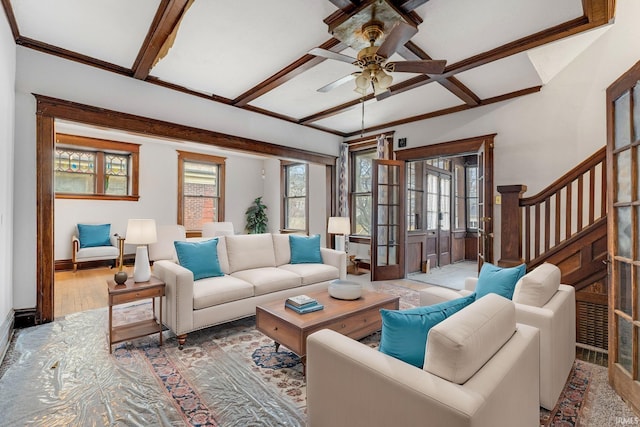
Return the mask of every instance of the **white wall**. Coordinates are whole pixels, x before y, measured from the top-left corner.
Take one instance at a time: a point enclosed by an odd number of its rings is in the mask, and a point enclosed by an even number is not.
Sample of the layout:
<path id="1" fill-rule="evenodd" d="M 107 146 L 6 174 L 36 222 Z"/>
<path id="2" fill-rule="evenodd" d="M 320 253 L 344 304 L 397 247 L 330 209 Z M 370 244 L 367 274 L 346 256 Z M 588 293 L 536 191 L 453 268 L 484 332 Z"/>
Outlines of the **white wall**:
<path id="1" fill-rule="evenodd" d="M 640 3 L 636 0 L 618 0 L 615 24 L 544 86 L 540 92 L 500 103 L 446 116 L 409 124 L 396 128 L 395 138 L 407 138 L 407 148 L 493 133 L 497 133 L 495 140 L 495 185 L 525 184 L 528 188 L 527 196 L 534 195 L 606 144 L 606 88 L 640 59 Z M 496 262 L 499 258 L 500 206 L 495 206 Z"/>
<path id="2" fill-rule="evenodd" d="M 13 192 L 14 150 L 13 146 L 14 136 L 14 118 L 15 104 L 14 85 L 16 66 L 15 54 L 16 48 L 7 20 L 3 16 L 0 20 L 0 359 L 4 353 L 5 343 L 3 331 L 7 330 L 8 324 L 12 319 L 13 297 L 13 249 Z"/>
<path id="3" fill-rule="evenodd" d="M 246 156 L 231 152 L 211 151 L 206 147 L 163 141 L 151 138 L 127 138 L 122 135 L 115 137 L 111 133 L 109 139 L 141 143 L 139 161 L 139 201 L 119 201 L 55 199 L 55 260 L 71 259 L 71 237 L 75 231 L 76 223 L 111 223 L 111 233 L 126 234 L 127 219 L 132 218 L 154 218 L 157 225 L 177 224 L 177 150 L 212 154 L 226 158 L 225 179 L 225 220 L 233 223 L 235 232 L 242 232 L 245 224 L 244 211 L 253 199 L 250 195 L 262 193 L 264 184 L 260 174 L 264 159 Z M 89 136 L 104 137 L 90 130 L 77 133 Z M 135 253 L 135 247 L 127 245 L 125 253 Z"/>
<path id="4" fill-rule="evenodd" d="M 20 167 L 15 170 L 15 193 L 22 195 L 15 200 L 16 219 L 13 230 L 21 236 L 13 245 L 14 258 L 13 270 L 21 273 L 14 277 L 13 308 L 33 308 L 36 303 L 36 222 L 35 107 L 34 93 L 143 116 L 253 139 L 337 156 L 340 137 L 195 97 L 136 80 L 33 51 L 18 46 L 16 54 L 16 71 L 15 146 L 16 158 L 21 158 Z M 244 227 L 244 212 L 253 199 L 265 191 L 256 182 L 262 181 L 260 162 L 254 162 L 255 167 L 239 169 L 227 167 L 227 196 L 239 196 L 238 203 L 230 203 L 227 207 L 229 218 L 241 232 Z M 141 178 L 141 198 L 137 205 L 142 213 L 157 209 L 158 201 L 146 199 L 144 187 L 153 182 L 154 170 L 146 170 Z M 168 211 L 158 214 L 168 221 L 177 211 L 173 205 Z M 123 215 L 116 220 L 117 227 L 123 227 Z M 278 217 L 270 218 L 271 226 L 279 222 Z M 275 176 L 279 192 L 279 172 Z M 69 238 L 68 234 L 61 239 L 66 243 Z M 263 182 L 269 186 L 271 177 Z M 99 204 L 93 210 L 101 210 Z"/>

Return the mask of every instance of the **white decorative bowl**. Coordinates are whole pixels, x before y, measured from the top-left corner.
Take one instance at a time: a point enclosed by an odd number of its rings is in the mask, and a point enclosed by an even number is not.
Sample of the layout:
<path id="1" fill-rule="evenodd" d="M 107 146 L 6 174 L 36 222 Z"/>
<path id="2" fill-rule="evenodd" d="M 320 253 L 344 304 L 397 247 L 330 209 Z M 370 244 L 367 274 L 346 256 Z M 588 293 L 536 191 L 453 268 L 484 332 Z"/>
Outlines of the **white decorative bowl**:
<path id="1" fill-rule="evenodd" d="M 332 281 L 331 280 L 328 290 L 329 295 L 335 298 L 345 300 L 354 300 L 359 298 L 362 294 L 362 286 L 360 283 L 349 281 L 337 279 Z"/>

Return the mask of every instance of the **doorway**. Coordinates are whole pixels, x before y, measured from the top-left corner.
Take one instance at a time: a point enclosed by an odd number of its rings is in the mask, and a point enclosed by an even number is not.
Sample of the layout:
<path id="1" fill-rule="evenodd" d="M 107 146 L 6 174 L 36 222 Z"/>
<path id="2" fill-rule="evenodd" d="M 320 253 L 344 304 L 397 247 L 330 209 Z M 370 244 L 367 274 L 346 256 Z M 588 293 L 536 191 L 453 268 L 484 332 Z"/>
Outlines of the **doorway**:
<path id="1" fill-rule="evenodd" d="M 407 179 L 406 262 L 406 275 L 424 274 L 435 269 L 466 261 L 479 264 L 481 260 L 492 262 L 493 228 L 492 212 L 493 178 L 493 135 L 479 137 L 404 150 L 396 152 L 396 158 L 406 161 Z"/>

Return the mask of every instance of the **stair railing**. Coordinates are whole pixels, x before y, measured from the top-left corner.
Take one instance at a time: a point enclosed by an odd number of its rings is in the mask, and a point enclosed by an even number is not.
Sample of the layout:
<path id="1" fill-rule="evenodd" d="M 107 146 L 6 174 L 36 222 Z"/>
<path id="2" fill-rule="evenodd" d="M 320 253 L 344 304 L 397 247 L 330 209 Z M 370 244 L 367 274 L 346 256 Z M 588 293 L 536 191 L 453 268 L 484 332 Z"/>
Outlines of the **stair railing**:
<path id="1" fill-rule="evenodd" d="M 501 258 L 497 264 L 504 266 L 514 266 L 522 263 L 533 264 L 542 254 L 559 245 L 606 216 L 606 151 L 603 147 L 538 194 L 524 199 L 522 195 L 527 189 L 526 185 L 497 186 L 502 198 L 501 215 Z"/>

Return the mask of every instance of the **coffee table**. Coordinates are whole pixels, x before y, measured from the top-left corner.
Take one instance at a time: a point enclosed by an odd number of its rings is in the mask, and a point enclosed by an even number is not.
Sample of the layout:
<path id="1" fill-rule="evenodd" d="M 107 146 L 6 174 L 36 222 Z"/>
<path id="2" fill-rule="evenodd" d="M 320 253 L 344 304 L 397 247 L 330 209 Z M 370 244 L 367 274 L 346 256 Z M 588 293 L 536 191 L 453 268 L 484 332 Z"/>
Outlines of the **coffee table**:
<path id="1" fill-rule="evenodd" d="M 303 364 L 306 364 L 306 340 L 309 335 L 321 329 L 331 329 L 356 340 L 363 338 L 381 329 L 382 323 L 379 309 L 399 309 L 399 297 L 387 294 L 363 290 L 362 296 L 355 300 L 341 300 L 332 298 L 326 290 L 307 294 L 325 306 L 323 310 L 304 314 L 299 314 L 290 309 L 285 307 L 283 300 L 271 302 L 256 307 L 256 326 L 258 330 L 275 341 L 277 351 L 280 345 L 284 345 L 299 356 Z"/>

